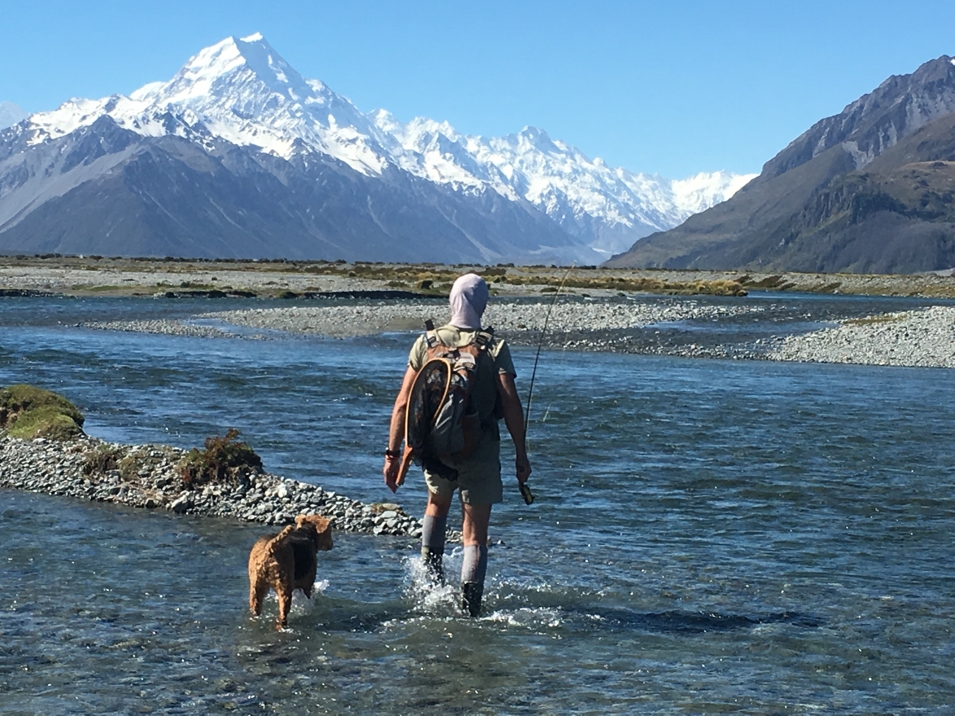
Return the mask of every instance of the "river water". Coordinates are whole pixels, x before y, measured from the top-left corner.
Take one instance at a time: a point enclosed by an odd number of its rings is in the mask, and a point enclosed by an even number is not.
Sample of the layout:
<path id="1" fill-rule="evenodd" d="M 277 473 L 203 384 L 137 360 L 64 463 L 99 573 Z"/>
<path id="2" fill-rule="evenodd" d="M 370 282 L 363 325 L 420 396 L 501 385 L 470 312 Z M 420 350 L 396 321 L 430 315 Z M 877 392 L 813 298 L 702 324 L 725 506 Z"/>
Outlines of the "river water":
<path id="1" fill-rule="evenodd" d="M 416 545 L 407 539 L 338 533 L 333 551 L 319 554 L 319 593 L 310 604 L 297 598 L 287 632 L 273 631 L 274 597 L 260 621 L 247 615 L 247 550 L 265 527 L 0 490 L 0 714 L 189 713 L 454 713 L 458 714 L 951 713 L 955 708 L 955 469 L 955 382 L 948 370 L 829 365 L 544 351 L 538 370 L 530 435 L 536 504 L 525 507 L 513 483 L 506 482 L 506 502 L 493 510 L 485 614 L 474 621 L 456 614 L 454 588 L 427 591 L 416 577 Z M 391 403 L 404 367 L 409 334 L 341 340 L 276 336 L 269 340 L 214 339 L 90 330 L 75 325 L 90 320 L 174 317 L 237 306 L 219 301 L 31 299 L 0 302 L 0 385 L 26 381 L 63 393 L 85 411 L 87 433 L 109 440 L 192 446 L 236 426 L 273 473 L 313 482 L 363 501 L 394 500 L 381 482 L 380 467 Z M 413 473 L 396 498 L 411 513 L 421 512 L 425 497 L 423 481 Z M 782 313 L 810 326 L 822 303 L 792 297 Z M 520 387 L 525 395 L 535 351 L 514 348 Z M 865 313 L 866 299 L 843 299 L 845 312 Z M 449 575 L 461 566 L 459 549 L 447 556 Z"/>

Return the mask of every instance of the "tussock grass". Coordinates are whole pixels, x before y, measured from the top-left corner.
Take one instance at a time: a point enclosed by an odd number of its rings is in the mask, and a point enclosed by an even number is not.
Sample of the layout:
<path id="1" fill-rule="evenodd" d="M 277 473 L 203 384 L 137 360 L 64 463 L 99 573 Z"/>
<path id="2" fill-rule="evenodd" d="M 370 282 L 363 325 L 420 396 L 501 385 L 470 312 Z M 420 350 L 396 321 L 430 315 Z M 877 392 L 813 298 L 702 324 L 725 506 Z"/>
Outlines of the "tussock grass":
<path id="1" fill-rule="evenodd" d="M 499 265 L 486 267 L 452 266 L 428 264 L 392 264 L 317 262 L 290 265 L 284 270 L 326 275 L 383 281 L 392 288 L 406 288 L 425 295 L 446 296 L 454 280 L 468 269 L 484 277 L 491 287 L 508 285 L 515 286 L 542 286 L 542 292 L 551 292 L 560 286 L 584 290 L 606 289 L 621 292 L 640 292 L 673 295 L 697 295 L 746 296 L 746 287 L 738 280 L 711 280 L 673 281 L 652 277 L 626 277 L 606 274 L 589 267 L 578 268 L 576 275 L 564 277 L 566 271 L 557 267 L 515 267 L 511 265 Z M 780 276 L 766 284 L 775 286 Z M 579 275 L 584 272 L 595 275 Z"/>
<path id="2" fill-rule="evenodd" d="M 857 318 L 847 319 L 843 322 L 845 325 L 862 326 L 885 324 L 905 321 L 906 315 L 895 313 L 893 314 L 882 314 Z"/>
<path id="3" fill-rule="evenodd" d="M 105 473 L 111 470 L 118 469 L 125 453 L 124 449 L 106 445 L 99 445 L 94 449 L 86 452 L 84 456 L 83 473 L 86 477 Z"/>
<path id="4" fill-rule="evenodd" d="M 448 286 L 462 273 L 472 271 L 483 275 L 495 293 L 507 293 L 510 285 L 523 293 L 550 285 L 559 285 L 568 267 L 500 264 L 494 266 L 355 262 L 319 260 L 295 261 L 284 259 L 219 259 L 86 257 L 46 254 L 0 257 L 0 267 L 22 267 L 108 271 L 112 273 L 130 271 L 140 275 L 122 285 L 99 285 L 79 284 L 63 290 L 70 293 L 105 295 L 140 295 L 165 291 L 182 292 L 198 288 L 211 289 L 209 281 L 225 279 L 221 272 L 254 274 L 257 278 L 250 284 L 237 277 L 229 283 L 240 285 L 243 297 L 272 298 L 268 278 L 327 276 L 374 280 L 393 288 L 434 296 L 446 295 Z M 921 296 L 935 298 L 955 298 L 955 278 L 930 274 L 894 275 L 873 274 L 780 272 L 771 274 L 740 269 L 732 272 L 689 269 L 612 269 L 579 265 L 571 270 L 566 285 L 580 290 L 605 289 L 615 293 L 638 292 L 682 295 L 701 294 L 742 296 L 749 290 L 783 291 L 794 290 L 816 293 L 859 295 Z M 148 273 L 178 274 L 176 281 L 157 276 L 154 283 L 141 276 Z M 431 280 L 431 288 L 418 288 L 419 282 Z M 229 286 L 219 286 L 219 290 L 230 291 Z"/>
<path id="5" fill-rule="evenodd" d="M 240 472 L 253 473 L 261 472 L 263 465 L 261 459 L 249 445 L 237 439 L 240 434 L 238 430 L 230 427 L 225 436 L 211 436 L 206 438 L 204 451 L 193 447 L 180 461 L 178 468 L 184 484 L 188 487 L 198 486 L 212 482 L 227 482 L 234 481 Z"/>
<path id="6" fill-rule="evenodd" d="M 536 275 L 524 277 L 508 277 L 508 283 L 519 285 L 532 285 L 549 287 L 553 290 L 562 285 L 566 288 L 589 290 L 606 289 L 621 292 L 640 292 L 670 295 L 695 295 L 746 296 L 746 289 L 736 280 L 726 280 L 669 281 L 665 279 L 636 277 L 602 276 L 589 277 L 569 276 L 565 279 L 560 276 L 549 276 Z M 541 290 L 547 292 L 548 287 Z"/>

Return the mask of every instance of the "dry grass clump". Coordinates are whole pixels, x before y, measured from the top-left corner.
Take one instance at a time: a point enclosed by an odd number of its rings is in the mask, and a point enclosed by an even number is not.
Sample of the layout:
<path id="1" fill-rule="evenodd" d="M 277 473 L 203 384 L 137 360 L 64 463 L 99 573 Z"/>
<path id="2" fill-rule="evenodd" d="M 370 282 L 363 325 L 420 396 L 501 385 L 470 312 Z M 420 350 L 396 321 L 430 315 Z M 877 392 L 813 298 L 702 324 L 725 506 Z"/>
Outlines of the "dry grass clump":
<path id="1" fill-rule="evenodd" d="M 861 326 L 875 325 L 899 322 L 903 321 L 908 317 L 900 313 L 892 313 L 890 314 L 881 314 L 859 318 L 846 319 L 842 322 L 846 325 Z"/>
<path id="2" fill-rule="evenodd" d="M 83 474 L 88 477 L 99 474 L 118 469 L 121 462 L 125 454 L 125 450 L 121 448 L 108 445 L 98 445 L 96 448 L 85 453 L 84 457 Z"/>
<path id="3" fill-rule="evenodd" d="M 85 418 L 72 403 L 56 393 L 25 384 L 15 384 L 0 390 L 0 429 L 4 429 L 10 436 L 23 439 L 45 438 L 57 440 L 69 440 L 83 434 L 82 427 Z"/>
<path id="4" fill-rule="evenodd" d="M 411 288 L 428 292 L 438 292 L 444 284 L 449 285 L 465 271 L 462 267 L 433 264 L 392 264 L 361 262 L 350 264 L 342 262 L 323 262 L 319 261 L 300 265 L 293 265 L 285 270 L 319 274 L 383 281 L 396 288 Z M 504 266 L 468 268 L 483 276 L 489 283 L 504 279 L 508 268 Z"/>
<path id="5" fill-rule="evenodd" d="M 221 482 L 234 481 L 240 473 L 259 473 L 263 467 L 261 459 L 248 444 L 237 440 L 240 432 L 231 427 L 224 437 L 212 436 L 206 438 L 204 451 L 193 447 L 182 459 L 179 464 L 179 472 L 186 487 L 192 487 L 213 482 Z"/>
<path id="6" fill-rule="evenodd" d="M 161 489 L 173 482 L 173 478 L 166 475 L 166 468 L 170 465 L 181 455 L 181 451 L 173 447 L 162 445 L 117 445 L 104 443 L 84 451 L 82 470 L 85 477 L 93 483 L 105 476 L 112 478 L 117 476 L 125 483 L 141 485 L 156 480 L 155 486 Z"/>
<path id="7" fill-rule="evenodd" d="M 540 285 L 548 287 L 542 291 L 555 290 L 560 286 L 586 290 L 607 289 L 622 292 L 638 292 L 671 295 L 697 295 L 746 296 L 746 289 L 739 281 L 729 280 L 699 280 L 682 282 L 648 277 L 627 277 L 600 275 L 591 277 L 573 276 L 562 277 L 555 275 L 534 275 L 521 277 L 517 276 L 506 278 L 509 283 L 517 285 Z"/>
<path id="8" fill-rule="evenodd" d="M 691 293 L 703 295 L 728 296 L 744 296 L 748 294 L 743 286 L 737 281 L 725 279 L 724 280 L 700 281 L 693 282 L 689 285 Z"/>
<path id="9" fill-rule="evenodd" d="M 746 275 L 738 279 L 739 283 L 747 288 L 766 290 L 787 290 L 793 288 L 796 284 L 787 281 L 780 275 L 775 275 L 765 276 L 757 280 L 753 280 L 750 276 Z"/>

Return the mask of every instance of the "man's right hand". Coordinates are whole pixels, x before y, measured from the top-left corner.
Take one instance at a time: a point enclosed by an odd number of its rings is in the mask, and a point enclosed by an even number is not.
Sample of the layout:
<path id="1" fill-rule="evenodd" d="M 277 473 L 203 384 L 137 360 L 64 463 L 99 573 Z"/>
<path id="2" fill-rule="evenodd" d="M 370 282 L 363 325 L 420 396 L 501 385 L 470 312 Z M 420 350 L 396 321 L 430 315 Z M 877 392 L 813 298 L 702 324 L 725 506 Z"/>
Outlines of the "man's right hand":
<path id="1" fill-rule="evenodd" d="M 528 459 L 526 456 L 515 460 L 516 476 L 519 484 L 523 485 L 527 480 L 531 474 L 532 470 Z"/>
<path id="2" fill-rule="evenodd" d="M 387 487 L 395 494 L 398 487 L 398 478 L 401 462 L 400 458 L 386 457 L 383 469 L 384 480 Z"/>

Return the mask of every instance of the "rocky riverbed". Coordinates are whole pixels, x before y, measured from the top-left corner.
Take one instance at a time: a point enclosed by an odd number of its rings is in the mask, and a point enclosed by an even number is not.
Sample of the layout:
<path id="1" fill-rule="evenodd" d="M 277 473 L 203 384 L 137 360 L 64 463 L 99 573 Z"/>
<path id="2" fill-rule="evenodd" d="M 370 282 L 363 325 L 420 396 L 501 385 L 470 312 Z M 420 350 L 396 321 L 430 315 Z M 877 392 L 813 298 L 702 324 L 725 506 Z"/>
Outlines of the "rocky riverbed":
<path id="1" fill-rule="evenodd" d="M 524 286 L 498 290 L 488 309 L 485 322 L 514 345 L 536 345 L 550 313 L 545 347 L 573 351 L 607 351 L 699 357 L 955 368 L 955 306 L 942 298 L 933 306 L 865 315 L 823 317 L 813 314 L 788 323 L 773 323 L 767 300 L 640 297 L 608 289 L 569 290 L 553 302 L 553 286 Z M 312 485 L 265 473 L 240 475 L 237 480 L 194 487 L 185 485 L 176 467 L 184 452 L 167 446 L 116 446 L 86 436 L 70 442 L 22 441 L 0 434 L 0 486 L 186 514 L 209 515 L 274 525 L 287 523 L 301 512 L 319 512 L 334 519 L 339 531 L 418 536 L 421 522 L 391 503 L 366 505 Z M 442 322 L 448 311 L 444 299 L 374 300 L 353 297 L 345 301 L 296 301 L 280 307 L 266 307 L 252 298 L 243 310 L 214 310 L 215 303 L 187 318 L 89 322 L 89 328 L 236 340 L 268 339 L 280 333 L 337 337 L 420 331 L 426 317 Z M 30 266 L 0 267 L 0 291 L 94 291 L 104 279 L 133 288 L 161 283 L 181 286 L 196 275 L 174 263 L 159 274 L 151 267 Z M 287 270 L 201 266 L 203 282 L 260 290 L 264 287 L 303 291 L 386 291 L 389 283 L 339 275 L 319 276 Z M 951 276 L 893 277 L 835 277 L 804 276 L 768 281 L 795 290 L 840 291 L 900 295 L 942 296 L 954 282 Z M 114 450 L 129 458 L 126 469 L 89 470 L 90 454 L 105 450 Z M 734 322 L 748 327 L 736 333 L 743 339 L 726 343 L 718 332 L 706 343 L 697 328 Z M 761 322 L 772 325 L 768 331 L 749 330 Z M 693 323 L 693 331 L 674 327 Z M 806 331 L 808 323 L 824 327 Z M 712 279 L 734 278 L 713 274 Z"/>
<path id="2" fill-rule="evenodd" d="M 390 503 L 364 504 L 314 485 L 266 473 L 241 472 L 234 481 L 216 482 L 191 488 L 184 483 L 177 467 L 186 451 L 169 446 L 155 445 L 132 446 L 110 443 L 86 436 L 71 441 L 25 440 L 0 435 L 0 486 L 35 492 L 186 514 L 228 518 L 271 525 L 283 525 L 293 522 L 296 514 L 319 513 L 333 520 L 334 529 L 347 532 L 418 537 L 421 532 L 420 520 L 404 513 L 400 506 Z M 108 453 L 114 456 L 117 467 L 99 470 L 100 456 Z"/>
<path id="3" fill-rule="evenodd" d="M 865 318 L 845 320 L 832 327 L 804 334 L 784 337 L 767 355 L 767 359 L 778 360 L 899 366 L 955 368 L 955 306 L 934 306 L 925 309 L 881 314 Z"/>
<path id="4" fill-rule="evenodd" d="M 550 313 L 549 328 L 555 336 L 585 331 L 594 333 L 635 328 L 666 322 L 712 320 L 760 311 L 761 307 L 750 305 L 705 305 L 692 299 L 685 299 L 667 305 L 634 303 L 606 303 L 602 301 L 566 300 L 555 304 L 552 300 L 534 300 L 516 302 L 500 299 L 491 303 L 485 312 L 483 324 L 494 327 L 496 333 L 515 343 L 529 343 L 537 340 Z M 431 302 L 426 304 L 416 303 L 355 306 L 327 306 L 254 309 L 203 314 L 198 319 L 215 319 L 230 324 L 252 328 L 334 336 L 370 335 L 390 331 L 413 330 L 420 331 L 426 319 L 433 318 L 438 325 L 447 319 L 446 302 Z"/>
<path id="5" fill-rule="evenodd" d="M 19 295 L 44 292 L 83 295 L 248 295 L 248 310 L 207 311 L 187 319 L 89 322 L 86 327 L 214 338 L 268 339 L 275 331 L 337 337 L 420 330 L 425 318 L 444 319 L 447 306 L 439 299 L 427 300 L 427 291 L 444 285 L 455 275 L 473 269 L 487 274 L 495 294 L 485 320 L 513 345 L 537 345 L 557 286 L 562 286 L 560 301 L 554 305 L 544 346 L 561 350 L 625 352 L 696 357 L 856 363 L 907 366 L 952 367 L 952 306 L 835 320 L 831 327 L 811 332 L 781 329 L 743 343 L 700 342 L 674 331 L 656 330 L 655 326 L 735 320 L 748 315 L 757 320 L 766 306 L 744 300 L 716 305 L 691 296 L 668 302 L 631 300 L 647 293 L 609 288 L 653 284 L 666 294 L 666 286 L 732 282 L 752 291 L 918 297 L 944 302 L 955 295 L 955 278 L 950 272 L 910 275 L 817 274 L 800 273 L 766 274 L 723 271 L 621 270 L 553 267 L 397 265 L 312 262 L 197 261 L 50 256 L 46 257 L 0 257 L 0 293 Z M 418 299 L 396 301 L 360 300 L 329 305 L 297 305 L 264 309 L 256 298 L 328 295 L 352 296 L 362 293 L 396 291 L 420 291 Z"/>

